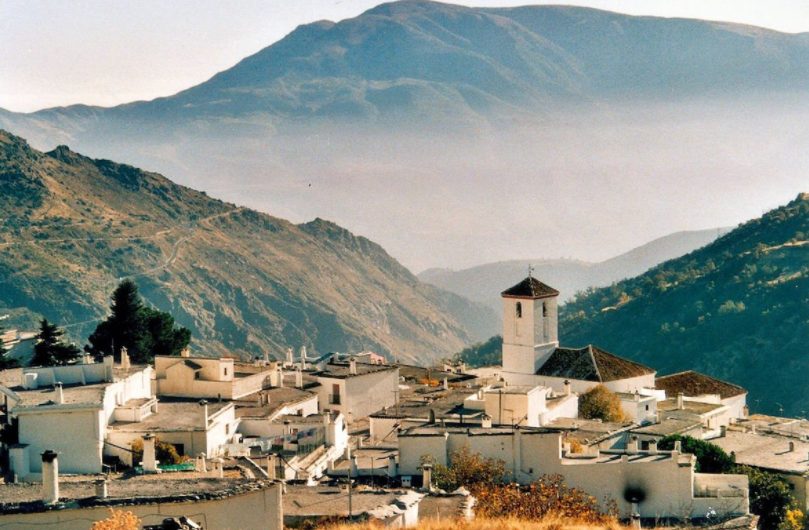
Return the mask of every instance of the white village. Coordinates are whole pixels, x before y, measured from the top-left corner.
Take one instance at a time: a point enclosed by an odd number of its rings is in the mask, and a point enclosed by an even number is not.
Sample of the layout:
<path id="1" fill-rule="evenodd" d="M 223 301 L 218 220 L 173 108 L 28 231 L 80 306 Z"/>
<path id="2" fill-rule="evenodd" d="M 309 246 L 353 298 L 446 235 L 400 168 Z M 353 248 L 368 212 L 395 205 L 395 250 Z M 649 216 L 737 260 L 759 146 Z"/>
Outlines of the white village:
<path id="1" fill-rule="evenodd" d="M 423 517 L 474 518 L 476 499 L 466 488 L 445 491 L 436 480 L 437 471 L 452 466 L 455 454 L 466 453 L 501 462 L 507 481 L 525 486 L 552 475 L 613 508 L 618 518 L 637 527 L 668 521 L 708 526 L 729 521 L 741 528 L 752 528 L 748 475 L 704 472 L 679 440 L 666 449 L 662 440 L 675 436 L 707 441 L 722 448 L 739 464 L 775 473 L 788 481 L 796 506 L 809 510 L 809 421 L 760 415 L 748 410 L 746 389 L 693 370 L 659 377 L 655 370 L 591 345 L 561 345 L 557 329 L 558 291 L 530 275 L 502 293 L 502 365 L 471 369 L 456 361 L 428 368 L 401 364 L 370 351 L 309 356 L 305 348 L 247 361 L 198 355 L 156 356 L 149 366 L 131 362 L 126 349 L 99 362 L 89 355 L 63 366 L 13 368 L 0 372 L 0 416 L 4 481 L 0 485 L 0 528 L 20 529 L 58 523 L 58 528 L 80 529 L 111 508 L 124 507 L 157 528 L 171 528 L 165 520 L 213 528 L 298 528 L 313 520 L 373 520 L 389 528 L 414 527 Z M 617 397 L 623 422 L 589 418 L 580 407 L 594 390 Z"/>

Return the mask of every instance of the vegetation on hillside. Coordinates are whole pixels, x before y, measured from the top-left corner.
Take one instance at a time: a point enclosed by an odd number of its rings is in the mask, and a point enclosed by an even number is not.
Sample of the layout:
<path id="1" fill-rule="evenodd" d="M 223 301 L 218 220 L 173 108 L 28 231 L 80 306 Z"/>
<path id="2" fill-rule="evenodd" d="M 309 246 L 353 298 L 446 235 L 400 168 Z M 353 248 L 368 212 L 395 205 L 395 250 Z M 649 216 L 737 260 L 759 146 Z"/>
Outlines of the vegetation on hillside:
<path id="1" fill-rule="evenodd" d="M 17 360 L 6 355 L 8 353 L 2 341 L 0 341 L 0 370 L 16 367 L 18 365 Z M 3 327 L 0 327 L 0 336 L 3 332 Z"/>
<path id="2" fill-rule="evenodd" d="M 809 332 L 809 194 L 803 194 L 790 203 L 740 226 L 711 244 L 687 255 L 665 263 L 640 276 L 617 283 L 607 288 L 589 290 L 561 308 L 560 335 L 566 344 L 594 343 L 608 350 L 655 367 L 662 374 L 689 369 L 695 369 L 746 387 L 751 392 L 748 402 L 753 410 L 771 413 L 799 414 L 809 408 L 809 395 L 804 374 L 809 372 L 809 358 L 805 355 Z"/>
<path id="3" fill-rule="evenodd" d="M 496 331 L 485 326 L 492 312 L 458 296 L 421 283 L 377 244 L 322 219 L 299 225 L 220 201 L 131 166 L 87 158 L 62 145 L 47 154 L 36 151 L 21 139 L 0 130 L 0 181 L 11 190 L 26 185 L 36 200 L 18 200 L 0 192 L 0 312 L 12 313 L 15 327 L 32 329 L 43 316 L 64 326 L 71 340 L 84 340 L 106 316 L 107 295 L 122 279 L 136 280 L 147 306 L 167 312 L 194 335 L 194 347 L 206 355 L 280 356 L 287 347 L 304 345 L 313 352 L 371 350 L 414 363 L 428 355 L 438 359 Z M 104 336 L 91 345 L 96 352 L 110 348 Z"/>
<path id="4" fill-rule="evenodd" d="M 498 335 L 492 337 L 484 342 L 480 342 L 466 348 L 455 354 L 453 359 L 464 363 L 468 366 L 474 368 L 486 366 L 496 366 L 502 364 L 502 345 L 503 343 L 502 336 Z"/>

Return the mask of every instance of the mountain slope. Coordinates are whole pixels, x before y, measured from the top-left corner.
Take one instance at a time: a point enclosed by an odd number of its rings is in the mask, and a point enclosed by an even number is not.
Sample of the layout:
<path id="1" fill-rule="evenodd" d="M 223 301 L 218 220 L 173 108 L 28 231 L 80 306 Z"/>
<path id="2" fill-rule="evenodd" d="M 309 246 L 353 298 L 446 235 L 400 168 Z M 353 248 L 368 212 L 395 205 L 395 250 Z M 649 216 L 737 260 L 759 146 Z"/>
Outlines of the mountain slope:
<path id="1" fill-rule="evenodd" d="M 564 306 L 560 321 L 561 340 L 572 345 L 592 343 L 655 367 L 663 374 L 688 369 L 696 369 L 746 387 L 751 393 L 748 402 L 752 408 L 763 412 L 802 415 L 809 409 L 809 383 L 804 375 L 809 372 L 809 224 L 809 194 L 801 194 L 797 199 L 737 228 L 709 245 L 680 258 L 666 262 L 637 277 L 584 294 Z"/>
<path id="2" fill-rule="evenodd" d="M 677 232 L 657 239 L 613 258 L 597 263 L 566 259 L 550 260 L 514 260 L 482 265 L 458 271 L 446 269 L 429 269 L 417 275 L 420 280 L 489 306 L 498 313 L 503 309 L 499 294 L 505 287 L 515 284 L 525 277 L 529 266 L 534 267 L 534 274 L 559 290 L 563 300 L 570 299 L 577 293 L 592 287 L 601 287 L 642 273 L 653 266 L 685 254 L 711 242 L 728 230 L 723 228 L 706 230 Z"/>
<path id="3" fill-rule="evenodd" d="M 89 159 L 62 146 L 48 153 L 37 152 L 22 139 L 0 131 L 0 280 L 0 313 L 10 312 L 20 325 L 40 314 L 59 324 L 78 324 L 67 329 L 74 338 L 83 339 L 105 313 L 111 291 L 121 278 L 134 278 L 147 301 L 174 314 L 179 322 L 193 330 L 192 346 L 204 354 L 281 355 L 287 346 L 307 345 L 313 351 L 347 351 L 368 348 L 414 362 L 450 352 L 491 330 L 479 325 L 491 319 L 487 311 L 455 295 L 424 285 L 376 244 L 322 219 L 299 225 L 210 198 L 205 194 L 177 185 L 159 175 L 109 161 Z M 471 332 L 460 322 L 465 318 L 478 327 Z"/>

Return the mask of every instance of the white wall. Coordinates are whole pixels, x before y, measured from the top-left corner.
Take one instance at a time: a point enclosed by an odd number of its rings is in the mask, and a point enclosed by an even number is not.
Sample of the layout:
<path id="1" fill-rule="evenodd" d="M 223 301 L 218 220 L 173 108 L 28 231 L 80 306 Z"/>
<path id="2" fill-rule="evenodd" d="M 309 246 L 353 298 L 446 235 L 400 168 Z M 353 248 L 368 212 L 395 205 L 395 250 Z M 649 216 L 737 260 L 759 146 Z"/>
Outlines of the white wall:
<path id="1" fill-rule="evenodd" d="M 28 445 L 30 472 L 41 473 L 41 453 L 49 449 L 57 452 L 58 456 L 60 472 L 69 474 L 100 473 L 102 469 L 103 434 L 99 430 L 101 409 L 84 408 L 71 410 L 53 409 L 19 415 L 19 442 Z"/>

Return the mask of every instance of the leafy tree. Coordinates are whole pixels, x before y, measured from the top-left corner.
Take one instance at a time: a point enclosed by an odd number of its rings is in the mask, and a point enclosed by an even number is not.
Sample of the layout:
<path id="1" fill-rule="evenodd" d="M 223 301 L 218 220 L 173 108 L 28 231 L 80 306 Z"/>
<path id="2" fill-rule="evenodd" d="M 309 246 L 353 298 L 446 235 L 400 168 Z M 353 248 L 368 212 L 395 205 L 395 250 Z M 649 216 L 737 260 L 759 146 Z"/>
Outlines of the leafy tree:
<path id="1" fill-rule="evenodd" d="M 17 367 L 19 364 L 17 360 L 6 355 L 8 353 L 3 344 L 0 340 L 0 370 L 8 369 Z M 2 328 L 0 328 L 0 335 L 2 335 Z"/>
<path id="2" fill-rule="evenodd" d="M 579 396 L 579 416 L 586 419 L 599 419 L 603 421 L 614 422 L 623 422 L 627 420 L 626 416 L 621 407 L 620 398 L 614 393 L 602 385 L 597 385 Z"/>
<path id="3" fill-rule="evenodd" d="M 733 473 L 736 467 L 731 456 L 718 446 L 709 442 L 688 436 L 676 435 L 671 435 L 663 438 L 658 445 L 659 449 L 669 450 L 673 449 L 675 442 L 680 440 L 683 453 L 695 454 L 697 461 L 695 468 L 696 472 L 709 473 Z"/>
<path id="4" fill-rule="evenodd" d="M 465 363 L 471 367 L 492 366 L 502 364 L 502 337 L 498 335 L 483 342 L 472 345 L 455 354 L 454 359 Z"/>
<path id="5" fill-rule="evenodd" d="M 44 366 L 65 365 L 75 361 L 80 356 L 80 351 L 76 346 L 64 343 L 61 338 L 64 332 L 46 319 L 40 320 L 40 331 L 37 337 L 37 342 L 34 348 L 34 353 L 31 361 L 31 365 L 36 366 Z"/>
<path id="6" fill-rule="evenodd" d="M 183 456 L 179 454 L 175 446 L 167 442 L 163 442 L 157 438 L 155 440 L 155 456 L 157 461 L 162 465 L 180 464 L 189 460 L 188 456 Z M 133 454 L 133 462 L 140 462 L 143 458 L 143 439 L 138 439 L 132 442 L 131 447 Z"/>
<path id="7" fill-rule="evenodd" d="M 463 486 L 467 488 L 478 485 L 491 485 L 503 482 L 505 475 L 505 465 L 503 461 L 484 457 L 478 453 L 471 452 L 468 447 L 464 446 L 450 455 L 449 467 L 439 464 L 434 465 L 433 472 L 433 478 L 436 486 L 446 491 L 453 491 L 459 487 Z M 430 463 L 428 459 L 423 459 L 425 463 Z"/>
<path id="8" fill-rule="evenodd" d="M 137 286 L 130 280 L 123 280 L 112 294 L 111 314 L 105 321 L 101 322 L 90 336 L 84 350 L 98 357 L 111 354 L 119 361 L 121 348 L 126 347 L 132 361 L 138 363 L 150 363 L 155 355 L 178 355 L 190 342 L 190 329 L 175 326 L 175 320 L 170 314 L 145 306 L 138 293 Z"/>
<path id="9" fill-rule="evenodd" d="M 749 480 L 750 510 L 760 516 L 760 527 L 764 530 L 775 530 L 787 521 L 788 511 L 793 508 L 793 503 L 788 482 L 781 476 L 748 466 L 737 466 L 734 472 L 746 474 Z"/>

